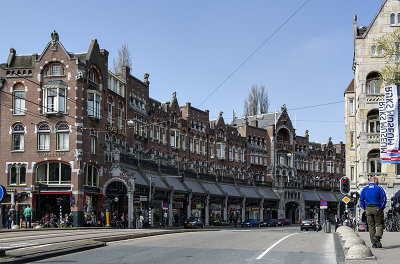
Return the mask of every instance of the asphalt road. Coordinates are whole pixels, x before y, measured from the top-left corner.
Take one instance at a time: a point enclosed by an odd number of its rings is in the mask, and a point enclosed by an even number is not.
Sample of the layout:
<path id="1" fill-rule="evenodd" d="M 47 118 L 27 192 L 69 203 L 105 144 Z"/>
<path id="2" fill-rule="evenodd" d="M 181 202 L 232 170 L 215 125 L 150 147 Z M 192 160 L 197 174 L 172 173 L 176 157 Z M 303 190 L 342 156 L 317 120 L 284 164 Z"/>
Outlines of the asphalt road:
<path id="1" fill-rule="evenodd" d="M 121 241 L 111 242 L 104 247 L 40 261 L 35 263 L 116 263 L 120 264 L 129 263 L 147 264 L 156 263 L 196 264 L 201 263 L 227 263 L 231 264 L 238 263 L 319 263 L 329 264 L 336 263 L 336 256 L 333 235 L 312 231 L 306 232 L 291 228 L 277 228 L 265 229 L 256 228 L 252 229 L 227 229 L 217 232 L 203 232 L 174 234 Z"/>

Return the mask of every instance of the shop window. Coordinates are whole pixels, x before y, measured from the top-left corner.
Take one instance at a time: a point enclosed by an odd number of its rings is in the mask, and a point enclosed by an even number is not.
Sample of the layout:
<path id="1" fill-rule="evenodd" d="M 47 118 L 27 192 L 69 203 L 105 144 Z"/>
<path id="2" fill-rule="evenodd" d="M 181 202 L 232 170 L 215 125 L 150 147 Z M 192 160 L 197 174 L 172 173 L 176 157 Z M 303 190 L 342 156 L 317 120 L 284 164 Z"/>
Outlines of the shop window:
<path id="1" fill-rule="evenodd" d="M 86 166 L 85 175 L 85 185 L 90 186 L 98 186 L 99 180 L 99 175 L 97 167 L 91 164 L 89 164 Z"/>
<path id="2" fill-rule="evenodd" d="M 48 124 L 44 123 L 38 126 L 38 150 L 42 151 L 46 151 L 50 150 L 50 128 Z"/>
<path id="3" fill-rule="evenodd" d="M 60 162 L 49 162 L 42 164 L 38 165 L 36 172 L 36 182 L 48 184 L 58 185 L 63 184 L 70 184 L 71 182 L 71 168 L 69 164 L 65 164 Z"/>
<path id="4" fill-rule="evenodd" d="M 24 151 L 24 140 L 25 128 L 20 124 L 16 124 L 12 129 L 12 151 Z"/>

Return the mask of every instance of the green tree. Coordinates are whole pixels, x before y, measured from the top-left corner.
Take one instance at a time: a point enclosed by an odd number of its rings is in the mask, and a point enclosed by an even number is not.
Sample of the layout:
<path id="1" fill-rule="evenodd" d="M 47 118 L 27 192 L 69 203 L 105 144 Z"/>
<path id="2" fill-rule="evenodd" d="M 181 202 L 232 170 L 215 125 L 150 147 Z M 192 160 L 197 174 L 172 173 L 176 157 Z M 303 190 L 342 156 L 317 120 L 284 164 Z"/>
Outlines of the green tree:
<path id="1" fill-rule="evenodd" d="M 386 60 L 385 67 L 380 71 L 382 80 L 386 84 L 400 84 L 400 52 L 399 48 L 400 44 L 400 29 L 397 28 L 391 33 L 384 34 L 383 36 L 374 40 L 375 44 L 372 50 L 373 55 L 384 58 Z"/>

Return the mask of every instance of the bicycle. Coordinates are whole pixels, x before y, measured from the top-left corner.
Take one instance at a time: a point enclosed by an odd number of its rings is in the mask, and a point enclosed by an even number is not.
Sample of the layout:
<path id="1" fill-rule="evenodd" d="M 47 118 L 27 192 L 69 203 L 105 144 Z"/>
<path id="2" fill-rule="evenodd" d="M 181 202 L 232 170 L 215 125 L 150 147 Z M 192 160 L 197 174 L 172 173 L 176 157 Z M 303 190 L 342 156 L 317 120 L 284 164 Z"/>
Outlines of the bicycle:
<path id="1" fill-rule="evenodd" d="M 391 208 L 388 212 L 387 216 L 385 219 L 385 224 L 384 222 L 385 227 L 385 231 L 390 232 L 396 232 L 400 231 L 400 220 L 399 213 L 396 211 L 392 209 Z"/>

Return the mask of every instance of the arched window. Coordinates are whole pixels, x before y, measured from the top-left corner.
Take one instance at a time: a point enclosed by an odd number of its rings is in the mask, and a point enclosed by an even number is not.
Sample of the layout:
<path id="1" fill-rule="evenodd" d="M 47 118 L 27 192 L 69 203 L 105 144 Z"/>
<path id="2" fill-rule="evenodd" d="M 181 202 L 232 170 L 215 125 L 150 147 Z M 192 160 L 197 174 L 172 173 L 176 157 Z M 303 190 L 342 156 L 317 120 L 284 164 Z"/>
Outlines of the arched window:
<path id="1" fill-rule="evenodd" d="M 69 134 L 70 130 L 68 124 L 66 123 L 60 123 L 57 127 L 57 150 L 60 151 L 68 151 L 69 149 Z"/>
<path id="2" fill-rule="evenodd" d="M 391 25 L 395 25 L 395 14 L 393 13 L 391 14 L 390 15 L 390 23 Z"/>
<path id="3" fill-rule="evenodd" d="M 371 56 L 376 56 L 376 47 L 374 44 L 371 48 Z"/>
<path id="4" fill-rule="evenodd" d="M 99 80 L 97 72 L 93 69 L 92 68 L 89 72 L 89 80 L 96 84 L 100 83 L 99 82 Z"/>
<path id="5" fill-rule="evenodd" d="M 21 84 L 19 84 L 15 86 L 13 90 L 13 115 L 24 115 L 25 113 L 25 87 Z"/>
<path id="6" fill-rule="evenodd" d="M 67 164 L 60 162 L 49 162 L 42 164 L 38 165 L 36 172 L 36 182 L 54 185 L 67 184 L 71 184 L 71 168 L 69 164 Z"/>
<path id="7" fill-rule="evenodd" d="M 50 128 L 48 124 L 46 123 L 44 123 L 38 126 L 38 150 L 42 151 L 46 151 L 50 150 Z"/>
<path id="8" fill-rule="evenodd" d="M 400 13 L 398 14 L 397 15 L 397 24 L 400 24 Z"/>
<path id="9" fill-rule="evenodd" d="M 25 128 L 21 125 L 23 124 L 17 124 L 13 126 L 12 131 L 12 151 L 24 151 L 24 140 Z"/>
<path id="10" fill-rule="evenodd" d="M 368 172 L 371 173 L 380 173 L 381 171 L 381 166 L 379 152 L 378 150 L 372 150 L 368 155 Z"/>
<path id="11" fill-rule="evenodd" d="M 65 74 L 65 69 L 63 65 L 59 63 L 53 63 L 46 67 L 46 68 L 44 72 L 46 77 L 55 76 L 64 76 Z"/>
<path id="12" fill-rule="evenodd" d="M 380 94 L 380 90 L 382 83 L 382 82 L 380 79 L 380 74 L 376 72 L 374 72 L 367 75 L 367 93 L 370 94 Z"/>
<path id="13" fill-rule="evenodd" d="M 26 185 L 26 165 L 14 164 L 9 166 L 9 185 Z"/>
<path id="14" fill-rule="evenodd" d="M 91 164 L 89 164 L 86 166 L 85 175 L 85 185 L 90 186 L 98 186 L 99 184 L 99 175 L 97 167 Z"/>

